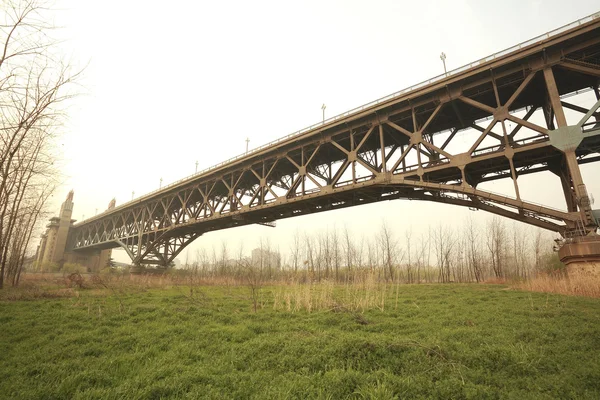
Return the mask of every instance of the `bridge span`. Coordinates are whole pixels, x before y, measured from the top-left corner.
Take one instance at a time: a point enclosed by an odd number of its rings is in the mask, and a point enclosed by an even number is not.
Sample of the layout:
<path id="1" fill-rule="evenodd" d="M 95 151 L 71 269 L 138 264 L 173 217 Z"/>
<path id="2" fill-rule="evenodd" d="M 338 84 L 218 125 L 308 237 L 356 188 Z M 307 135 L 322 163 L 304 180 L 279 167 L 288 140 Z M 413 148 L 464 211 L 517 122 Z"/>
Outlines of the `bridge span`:
<path id="1" fill-rule="evenodd" d="M 205 232 L 250 224 L 270 224 L 279 219 L 392 199 L 408 199 L 447 203 L 486 211 L 560 233 L 568 242 L 562 255 L 566 261 L 583 258 L 600 260 L 600 242 L 596 233 L 600 215 L 594 211 L 580 172 L 579 164 L 600 162 L 600 13 L 521 44 L 296 133 L 71 226 L 65 250 L 79 255 L 122 246 L 135 264 L 167 265 L 189 244 Z M 518 177 L 548 170 L 559 177 L 566 204 L 566 211 L 525 201 L 520 194 Z M 510 178 L 514 187 L 514 196 L 499 195 L 477 187 L 481 182 Z M 579 99 L 584 91 L 595 99 L 595 105 L 586 108 Z"/>

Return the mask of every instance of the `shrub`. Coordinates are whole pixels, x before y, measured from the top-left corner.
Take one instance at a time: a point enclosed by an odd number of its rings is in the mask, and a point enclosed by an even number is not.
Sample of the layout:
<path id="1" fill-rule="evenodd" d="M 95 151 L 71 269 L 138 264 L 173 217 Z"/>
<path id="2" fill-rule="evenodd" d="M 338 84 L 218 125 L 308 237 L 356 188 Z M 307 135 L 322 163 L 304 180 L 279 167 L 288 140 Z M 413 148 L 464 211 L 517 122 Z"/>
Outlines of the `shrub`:
<path id="1" fill-rule="evenodd" d="M 542 258 L 541 267 L 541 272 L 545 273 L 552 276 L 566 276 L 567 271 L 566 269 L 566 265 L 560 261 L 558 253 L 555 252 L 544 255 Z"/>
<path id="2" fill-rule="evenodd" d="M 88 273 L 87 268 L 79 264 L 75 263 L 65 263 L 62 268 L 61 272 L 69 274 L 76 273 L 82 274 L 83 273 Z"/>

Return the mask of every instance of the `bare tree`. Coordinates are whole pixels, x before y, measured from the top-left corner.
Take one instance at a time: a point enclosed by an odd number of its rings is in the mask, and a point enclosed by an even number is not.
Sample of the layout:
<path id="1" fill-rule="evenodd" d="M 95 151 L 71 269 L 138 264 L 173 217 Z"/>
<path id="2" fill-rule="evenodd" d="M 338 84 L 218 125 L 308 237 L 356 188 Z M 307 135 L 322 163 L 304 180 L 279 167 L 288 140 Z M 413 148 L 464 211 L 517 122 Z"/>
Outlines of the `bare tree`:
<path id="1" fill-rule="evenodd" d="M 456 244 L 452 259 L 454 260 L 451 264 L 453 268 L 451 270 L 452 278 L 454 282 L 465 282 L 468 278 L 468 271 L 465 267 L 467 257 L 466 246 L 466 241 L 465 236 L 457 235 L 455 240 Z"/>
<path id="2" fill-rule="evenodd" d="M 301 238 L 298 229 L 296 229 L 293 236 L 293 240 L 291 246 L 291 252 L 292 266 L 295 273 L 297 274 L 301 256 Z"/>
<path id="3" fill-rule="evenodd" d="M 344 244 L 343 242 L 345 256 L 347 273 L 347 277 L 350 277 L 352 273 L 352 266 L 355 261 L 355 253 L 356 251 L 353 243 L 351 237 L 348 227 L 344 226 L 343 236 Z"/>
<path id="4" fill-rule="evenodd" d="M 211 248 L 211 259 L 210 272 L 211 276 L 215 276 L 219 272 L 218 269 L 219 261 L 216 250 L 214 244 L 213 244 Z"/>
<path id="5" fill-rule="evenodd" d="M 328 230 L 321 233 L 318 238 L 319 265 L 324 268 L 324 274 L 326 279 L 329 278 L 331 268 L 332 260 L 331 246 L 329 234 Z"/>
<path id="6" fill-rule="evenodd" d="M 494 217 L 487 223 L 487 243 L 486 243 L 490 253 L 492 270 L 496 278 L 505 278 L 504 266 L 506 242 L 506 231 L 503 223 L 498 217 Z"/>
<path id="7" fill-rule="evenodd" d="M 310 235 L 307 232 L 305 235 L 305 253 L 306 251 L 305 263 L 308 267 L 311 278 L 314 278 L 315 270 L 315 258 L 313 241 Z M 320 270 L 317 272 L 319 281 L 320 279 Z M 319 268 L 318 263 L 317 264 L 317 268 Z"/>
<path id="8" fill-rule="evenodd" d="M 36 226 L 47 199 L 54 188 L 51 145 L 64 116 L 64 103 L 72 96 L 66 91 L 78 74 L 70 74 L 68 67 L 55 59 L 52 48 L 56 44 L 47 36 L 53 27 L 43 22 L 48 20 L 48 9 L 38 1 L 7 1 L 2 2 L 3 20 L 0 24 L 1 39 L 0 48 L 0 266 L 0 289 L 4 284 L 4 279 L 9 270 L 12 284 L 17 284 L 20 269 L 27 251 L 32 233 Z"/>
<path id="9" fill-rule="evenodd" d="M 413 283 L 412 263 L 411 254 L 412 231 L 412 230 L 411 226 L 406 232 L 405 230 L 406 246 L 406 250 L 408 258 L 406 266 L 407 276 L 407 282 L 409 283 Z"/>
<path id="10" fill-rule="evenodd" d="M 470 271 L 476 282 L 480 282 L 484 280 L 483 271 L 483 263 L 479 238 L 479 233 L 475 224 L 472 218 L 469 218 L 466 227 L 466 234 L 467 262 Z"/>
<path id="11" fill-rule="evenodd" d="M 251 259 L 243 257 L 243 248 L 241 244 L 238 255 L 238 259 L 236 260 L 240 277 L 246 282 L 250 292 L 250 296 L 253 312 L 256 313 L 260 305 L 260 293 L 262 285 L 264 281 L 264 277 L 258 269 L 257 265 Z"/>
<path id="12" fill-rule="evenodd" d="M 227 275 L 229 271 L 228 264 L 228 248 L 227 243 L 224 239 L 221 243 L 221 252 L 219 260 L 219 273 L 222 277 L 223 276 Z"/>
<path id="13" fill-rule="evenodd" d="M 512 239 L 512 250 L 514 263 L 513 266 L 513 277 L 525 279 L 529 274 L 529 269 L 530 269 L 528 256 L 529 250 L 529 243 L 528 236 L 522 226 L 513 223 Z"/>
<path id="14" fill-rule="evenodd" d="M 377 248 L 378 250 L 377 242 L 373 243 L 367 238 L 363 237 L 362 243 L 363 242 L 367 241 L 367 251 L 366 258 L 367 256 L 366 262 L 367 266 L 372 273 L 379 263 L 378 257 L 378 253 Z"/>
<path id="15" fill-rule="evenodd" d="M 416 282 L 419 283 L 422 281 L 422 274 L 424 267 L 429 266 L 430 248 L 430 235 L 421 234 L 419 242 L 419 246 L 417 250 L 416 259 Z"/>
<path id="16" fill-rule="evenodd" d="M 10 249 L 6 256 L 7 262 L 5 270 L 6 279 L 15 287 L 19 282 L 24 265 L 27 252 L 34 229 L 42 212 L 42 208 L 46 202 L 51 191 L 45 192 L 41 191 L 36 199 L 27 199 L 25 207 L 21 207 L 17 220 L 16 227 L 13 232 L 13 236 L 10 242 Z"/>
<path id="17" fill-rule="evenodd" d="M 451 269 L 452 253 L 456 243 L 456 239 L 448 228 L 440 225 L 436 230 L 432 231 L 432 235 L 435 245 L 439 271 L 438 278 L 440 282 L 451 282 Z"/>
<path id="18" fill-rule="evenodd" d="M 333 228 L 331 240 L 332 254 L 332 262 L 335 272 L 335 280 L 339 282 L 340 256 L 340 246 L 338 234 L 336 227 Z"/>
<path id="19" fill-rule="evenodd" d="M 240 241 L 238 250 L 236 267 L 236 275 L 240 275 L 240 276 L 244 273 L 243 269 L 244 265 L 243 261 L 245 261 L 244 252 L 244 245 L 243 241 Z"/>
<path id="20" fill-rule="evenodd" d="M 197 249 L 195 253 L 195 256 L 194 265 L 197 266 L 202 277 L 206 277 L 208 273 L 210 266 L 208 255 L 205 249 L 203 248 L 201 249 Z"/>
<path id="21" fill-rule="evenodd" d="M 380 229 L 379 238 L 379 242 L 382 256 L 384 272 L 384 276 L 388 279 L 393 281 L 395 277 L 394 264 L 396 260 L 397 252 L 397 243 L 394 237 L 393 238 L 393 233 L 385 221 L 382 221 Z"/>
<path id="22" fill-rule="evenodd" d="M 365 252 L 364 250 L 365 246 L 368 246 L 368 242 L 364 240 L 361 240 L 358 246 L 354 245 L 351 253 L 353 262 L 356 267 L 356 268 L 360 269 L 364 268 L 365 264 L 364 256 Z"/>
<path id="23" fill-rule="evenodd" d="M 265 238 L 263 246 L 263 241 L 261 238 L 261 246 L 264 250 L 261 250 L 261 259 L 262 263 L 266 266 L 267 270 L 267 275 L 268 279 L 272 279 L 273 271 L 273 261 L 271 255 L 271 246 L 269 238 Z"/>
<path id="24" fill-rule="evenodd" d="M 535 261 L 534 259 L 535 271 L 536 273 L 540 271 L 541 269 L 542 247 L 542 230 L 538 228 L 537 227 L 533 242 Z"/>

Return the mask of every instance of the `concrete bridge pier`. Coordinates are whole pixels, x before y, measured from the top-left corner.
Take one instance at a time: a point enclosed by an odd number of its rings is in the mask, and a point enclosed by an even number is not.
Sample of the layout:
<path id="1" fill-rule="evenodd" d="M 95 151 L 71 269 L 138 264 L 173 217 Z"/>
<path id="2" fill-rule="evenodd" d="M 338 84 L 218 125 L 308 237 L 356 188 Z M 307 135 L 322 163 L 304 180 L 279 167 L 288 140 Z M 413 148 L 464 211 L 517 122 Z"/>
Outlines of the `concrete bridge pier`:
<path id="1" fill-rule="evenodd" d="M 131 264 L 130 272 L 131 274 L 138 275 L 142 274 L 146 272 L 151 272 L 160 273 L 164 272 L 168 269 L 166 265 L 162 264 L 151 264 L 140 262 L 135 262 Z"/>
<path id="2" fill-rule="evenodd" d="M 144 266 L 139 263 L 133 263 L 130 269 L 130 273 L 136 275 L 137 275 L 141 274 L 144 270 Z"/>
<path id="3" fill-rule="evenodd" d="M 559 250 L 559 257 L 562 262 L 566 264 L 569 275 L 585 276 L 592 277 L 600 277 L 600 235 L 593 234 L 591 235 L 578 237 L 568 240 Z"/>

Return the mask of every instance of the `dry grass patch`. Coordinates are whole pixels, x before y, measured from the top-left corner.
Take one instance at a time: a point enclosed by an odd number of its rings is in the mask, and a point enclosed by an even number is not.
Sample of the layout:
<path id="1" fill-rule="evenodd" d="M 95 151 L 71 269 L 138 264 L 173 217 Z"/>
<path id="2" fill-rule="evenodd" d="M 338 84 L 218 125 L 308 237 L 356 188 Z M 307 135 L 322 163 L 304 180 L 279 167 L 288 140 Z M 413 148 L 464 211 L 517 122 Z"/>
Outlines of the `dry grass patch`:
<path id="1" fill-rule="evenodd" d="M 336 283 L 331 280 L 324 280 L 320 282 L 309 282 L 293 281 L 285 285 L 278 285 L 273 294 L 273 309 L 278 310 L 284 310 L 290 312 L 306 311 L 310 313 L 314 311 L 341 310 L 355 312 L 362 312 L 375 309 L 384 311 L 391 295 L 395 298 L 396 308 L 400 284 L 379 282 L 377 274 L 370 272 L 365 272 L 356 276 L 353 282 L 348 282 L 344 284 Z"/>
<path id="2" fill-rule="evenodd" d="M 556 276 L 545 275 L 539 276 L 528 281 L 516 285 L 517 288 L 530 291 L 550 293 L 556 293 L 566 295 L 591 297 L 596 298 L 600 298 L 600 277 L 579 275 L 563 276 L 564 275 Z"/>

